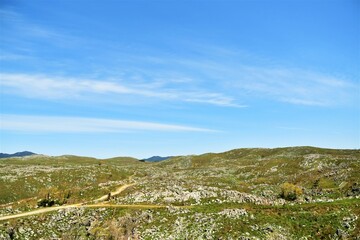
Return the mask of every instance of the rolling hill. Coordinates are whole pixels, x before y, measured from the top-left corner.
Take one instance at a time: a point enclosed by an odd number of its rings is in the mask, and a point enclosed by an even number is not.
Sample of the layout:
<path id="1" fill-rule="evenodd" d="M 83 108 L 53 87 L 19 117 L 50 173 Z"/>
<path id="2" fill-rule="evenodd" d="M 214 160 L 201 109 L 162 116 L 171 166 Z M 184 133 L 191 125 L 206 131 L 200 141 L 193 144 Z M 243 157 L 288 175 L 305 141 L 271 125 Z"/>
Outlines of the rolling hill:
<path id="1" fill-rule="evenodd" d="M 0 158 L 4 158 L 19 157 L 23 157 L 27 156 L 36 155 L 36 153 L 31 152 L 27 151 L 23 151 L 21 152 L 17 152 L 13 154 L 1 153 L 0 154 Z"/>
<path id="2" fill-rule="evenodd" d="M 148 162 L 158 162 L 166 160 L 172 158 L 172 156 L 163 157 L 159 156 L 151 156 L 153 157 L 143 159 L 141 160 Z"/>
<path id="3" fill-rule="evenodd" d="M 0 205 L 0 238 L 9 238 L 10 235 L 17 238 L 36 239 L 41 237 L 52 238 L 120 239 L 356 239 L 360 234 L 360 150 L 325 149 L 310 147 L 292 147 L 269 149 L 257 148 L 237 149 L 221 153 L 209 153 L 200 155 L 180 156 L 157 162 L 142 162 L 134 158 L 122 157 L 107 159 L 99 159 L 66 155 L 57 157 L 35 155 L 29 158 L 14 158 L 2 159 L 0 163 Z M 1 221 L 1 216 L 11 216 L 19 213 L 29 213 L 27 217 Z M 37 208 L 48 205 L 61 206 L 61 209 L 51 208 L 45 213 L 37 213 Z M 111 196 L 110 192 L 119 193 L 115 196 Z"/>

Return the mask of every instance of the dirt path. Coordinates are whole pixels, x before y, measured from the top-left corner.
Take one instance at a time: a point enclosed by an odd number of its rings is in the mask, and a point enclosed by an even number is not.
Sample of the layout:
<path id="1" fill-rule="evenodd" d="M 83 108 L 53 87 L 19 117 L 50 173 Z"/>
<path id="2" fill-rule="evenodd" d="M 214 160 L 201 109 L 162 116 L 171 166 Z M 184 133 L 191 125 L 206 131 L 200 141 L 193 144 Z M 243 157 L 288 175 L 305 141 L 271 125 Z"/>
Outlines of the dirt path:
<path id="1" fill-rule="evenodd" d="M 43 208 L 27 212 L 16 214 L 4 216 L 0 216 L 0 221 L 29 216 L 55 211 L 63 209 L 74 208 L 96 208 L 103 207 L 110 208 L 108 207 L 117 208 L 126 208 L 141 209 L 145 209 L 164 208 L 168 206 L 164 205 L 144 204 L 119 204 L 98 203 L 108 199 L 109 195 L 105 195 L 95 200 L 94 199 L 95 204 L 88 204 L 88 202 L 79 203 L 75 204 Z M 116 191 L 110 193 L 110 196 L 115 196 L 119 194 L 128 188 L 136 184 L 137 183 L 127 184 L 123 185 L 116 189 Z M 173 207 L 178 208 L 188 208 L 191 206 L 181 206 L 177 207 L 173 206 Z M 130 175 L 129 180 L 133 179 Z"/>
<path id="2" fill-rule="evenodd" d="M 0 217 L 0 221 L 2 220 L 6 220 L 16 218 L 28 216 L 35 215 L 48 212 L 54 211 L 62 209 L 64 209 L 81 206 L 81 204 L 74 204 L 70 205 L 60 206 L 53 207 L 49 207 L 22 213 L 12 215 L 2 216 Z"/>
<path id="3" fill-rule="evenodd" d="M 89 202 L 84 202 L 80 203 L 68 205 L 43 208 L 23 213 L 16 214 L 4 216 L 0 216 L 0 221 L 5 220 L 22 217 L 40 214 L 43 213 L 54 211 L 62 209 L 66 209 L 76 207 L 88 207 L 86 208 L 95 207 L 120 207 L 129 208 L 133 207 L 142 208 L 154 208 L 163 207 L 165 206 L 151 205 L 123 205 L 107 204 L 109 205 L 103 204 L 86 204 Z M 136 184 L 136 181 L 135 183 L 127 184 L 123 185 L 116 189 L 116 191 L 110 193 L 110 196 L 115 196 L 119 194 L 128 188 Z M 100 202 L 104 201 L 108 199 L 109 195 L 105 195 L 93 201 L 97 203 Z M 133 175 L 129 177 L 129 181 L 131 181 L 134 175 Z"/>
<path id="4" fill-rule="evenodd" d="M 137 183 L 133 183 L 131 184 L 126 184 L 116 189 L 116 191 L 110 193 L 110 197 L 115 196 L 119 194 L 128 188 L 136 184 Z M 105 195 L 101 197 L 93 201 L 98 202 L 99 202 L 107 200 L 109 197 L 109 195 Z"/>
<path id="5" fill-rule="evenodd" d="M 167 206 L 163 205 L 150 205 L 152 204 L 147 205 L 143 204 L 139 205 L 133 204 L 135 205 L 127 204 L 123 204 L 119 205 L 115 204 L 91 204 L 87 205 L 77 204 L 74 204 L 70 205 L 52 207 L 49 207 L 22 213 L 12 215 L 2 216 L 0 217 L 0 221 L 23 217 L 35 215 L 39 215 L 38 214 L 50 212 L 62 209 L 75 208 L 98 208 L 102 207 L 109 208 L 107 207 L 118 208 L 124 208 L 145 209 L 164 208 Z"/>
<path id="6" fill-rule="evenodd" d="M 39 209 L 27 212 L 16 214 L 4 216 L 0 216 L 0 221 L 29 216 L 50 212 L 63 209 L 74 208 L 96 208 L 103 207 L 110 208 L 108 207 L 117 208 L 125 208 L 142 209 L 146 209 L 163 208 L 167 207 L 166 205 L 140 204 L 119 204 L 98 203 L 108 199 L 109 195 L 105 195 L 91 202 L 96 202 L 93 204 L 88 204 L 89 202 L 86 202 L 68 205 L 49 207 Z M 110 193 L 111 197 L 119 194 L 128 188 L 136 184 L 136 183 L 127 184 L 123 185 L 116 189 L 116 191 Z M 178 208 L 188 208 L 191 206 L 172 206 Z M 129 180 L 131 181 L 132 177 L 130 175 Z"/>

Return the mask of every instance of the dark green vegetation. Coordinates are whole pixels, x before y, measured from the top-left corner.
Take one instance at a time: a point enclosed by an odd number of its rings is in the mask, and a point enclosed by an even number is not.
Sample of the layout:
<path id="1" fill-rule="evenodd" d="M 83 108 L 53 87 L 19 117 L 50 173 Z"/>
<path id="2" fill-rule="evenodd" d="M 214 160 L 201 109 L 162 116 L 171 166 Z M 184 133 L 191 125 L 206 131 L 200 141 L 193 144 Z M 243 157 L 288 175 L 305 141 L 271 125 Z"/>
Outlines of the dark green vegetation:
<path id="1" fill-rule="evenodd" d="M 112 205 L 127 204 L 132 208 L 103 207 L 95 208 L 71 208 L 0 222 L 0 239 L 38 239 L 42 237 L 46 239 L 59 237 L 65 239 L 360 239 L 360 150 L 337 150 L 308 147 L 297 147 L 293 148 L 261 149 L 238 149 L 218 154 L 212 153 L 196 156 L 182 156 L 155 163 L 141 162 L 132 158 L 117 158 L 102 160 L 91 158 L 68 156 L 55 157 L 35 156 L 0 160 L 0 196 L 1 206 L 0 217 L 16 213 L 30 211 L 38 206 L 43 207 L 54 205 L 91 202 L 125 184 L 137 183 L 116 196 L 112 196 L 107 203 Z M 137 204 L 164 205 L 169 207 L 149 210 L 137 208 Z M 174 208 L 174 206 L 191 206 L 188 208 Z"/>

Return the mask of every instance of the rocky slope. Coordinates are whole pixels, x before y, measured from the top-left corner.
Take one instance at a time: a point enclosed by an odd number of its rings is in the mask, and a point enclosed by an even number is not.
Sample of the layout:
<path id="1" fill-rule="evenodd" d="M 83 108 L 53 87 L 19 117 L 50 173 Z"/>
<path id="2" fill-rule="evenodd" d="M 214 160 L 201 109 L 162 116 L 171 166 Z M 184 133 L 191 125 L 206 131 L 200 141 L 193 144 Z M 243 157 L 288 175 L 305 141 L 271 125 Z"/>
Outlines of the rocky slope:
<path id="1" fill-rule="evenodd" d="M 156 163 L 148 163 L 129 158 L 118 158 L 103 160 L 71 156 L 53 157 L 36 157 L 25 160 L 1 160 L 0 165 L 0 197 L 1 201 L 0 217 L 36 209 L 39 201 L 44 199 L 57 205 L 84 203 L 79 206 L 6 221 L 0 221 L 0 239 L 48 239 L 52 238 L 69 239 L 359 239 L 360 233 L 360 150 L 340 150 L 305 147 L 294 148 L 262 149 L 238 149 L 218 154 L 212 153 L 196 156 L 180 156 Z M 102 206 L 89 207 L 95 200 L 125 184 L 134 184 L 118 195 L 108 197 Z"/>

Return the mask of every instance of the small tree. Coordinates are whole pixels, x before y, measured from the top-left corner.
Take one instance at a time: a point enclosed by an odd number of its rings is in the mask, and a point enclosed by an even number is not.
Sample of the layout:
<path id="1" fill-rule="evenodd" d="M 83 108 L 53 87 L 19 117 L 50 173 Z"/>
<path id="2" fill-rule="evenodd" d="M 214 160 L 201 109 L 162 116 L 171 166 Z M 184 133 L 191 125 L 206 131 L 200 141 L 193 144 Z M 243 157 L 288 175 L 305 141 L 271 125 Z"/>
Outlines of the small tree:
<path id="1" fill-rule="evenodd" d="M 290 183 L 286 182 L 287 183 L 282 184 L 281 189 L 280 197 L 286 200 L 294 201 L 295 200 L 303 193 L 301 188 L 300 187 Z"/>

